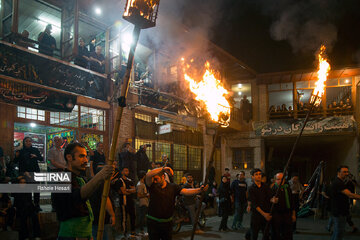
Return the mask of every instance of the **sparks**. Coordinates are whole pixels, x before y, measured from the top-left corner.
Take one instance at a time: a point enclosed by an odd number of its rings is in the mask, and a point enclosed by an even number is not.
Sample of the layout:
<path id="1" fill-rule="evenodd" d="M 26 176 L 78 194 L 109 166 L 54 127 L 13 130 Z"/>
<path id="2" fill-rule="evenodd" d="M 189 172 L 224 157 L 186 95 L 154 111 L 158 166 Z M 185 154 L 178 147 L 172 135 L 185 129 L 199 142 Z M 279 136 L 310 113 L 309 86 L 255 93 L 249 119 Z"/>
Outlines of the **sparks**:
<path id="1" fill-rule="evenodd" d="M 210 63 L 206 62 L 205 66 L 206 70 L 201 80 L 200 81 L 196 81 L 187 74 L 185 72 L 184 76 L 185 80 L 189 83 L 189 87 L 191 91 L 196 95 L 196 100 L 204 104 L 205 104 L 207 112 L 209 113 L 212 120 L 219 123 L 221 126 L 225 127 L 229 126 L 230 116 L 230 105 L 226 97 L 229 93 L 223 86 L 220 80 L 217 79 L 213 70 L 210 69 Z"/>
<path id="2" fill-rule="evenodd" d="M 319 106 L 321 102 L 323 94 L 324 94 L 325 82 L 327 79 L 328 74 L 330 70 L 330 65 L 325 57 L 325 52 L 326 48 L 323 44 L 320 49 L 320 51 L 318 55 L 319 64 L 319 68 L 317 73 L 318 75 L 318 81 L 315 83 L 316 85 L 311 97 L 310 103 L 314 103 L 315 106 Z"/>

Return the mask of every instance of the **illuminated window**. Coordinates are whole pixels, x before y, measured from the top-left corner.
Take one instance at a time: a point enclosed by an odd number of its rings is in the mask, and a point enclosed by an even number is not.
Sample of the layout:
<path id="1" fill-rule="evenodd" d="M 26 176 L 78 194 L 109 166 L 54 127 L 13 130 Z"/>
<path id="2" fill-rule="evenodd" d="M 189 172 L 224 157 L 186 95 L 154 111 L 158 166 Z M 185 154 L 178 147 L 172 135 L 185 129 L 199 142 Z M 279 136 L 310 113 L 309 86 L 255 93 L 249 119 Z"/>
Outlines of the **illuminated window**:
<path id="1" fill-rule="evenodd" d="M 181 183 L 181 180 L 184 175 L 184 171 L 174 171 L 174 183 L 179 184 Z"/>
<path id="2" fill-rule="evenodd" d="M 148 122 L 152 122 L 152 117 L 148 115 L 137 113 L 135 113 L 135 118 L 141 120 Z"/>
<path id="3" fill-rule="evenodd" d="M 167 143 L 163 143 L 159 142 L 155 144 L 155 158 L 154 160 L 158 162 L 161 161 L 161 156 L 164 154 L 166 154 L 171 162 L 172 159 L 170 159 L 171 155 L 171 144 Z"/>
<path id="4" fill-rule="evenodd" d="M 201 168 L 201 157 L 202 149 L 200 148 L 189 147 L 188 152 L 189 150 L 189 170 L 200 170 Z"/>
<path id="5" fill-rule="evenodd" d="M 81 138 L 81 141 L 87 142 L 89 146 L 92 150 L 96 150 L 97 144 L 100 142 L 104 143 L 103 142 L 103 135 L 100 135 L 87 133 L 85 134 L 83 134 Z"/>
<path id="6" fill-rule="evenodd" d="M 174 144 L 174 150 L 173 165 L 174 169 L 185 170 L 187 169 L 187 147 L 184 145 L 182 145 Z"/>
<path id="7" fill-rule="evenodd" d="M 106 114 L 104 110 L 96 109 L 88 107 L 81 106 L 81 127 L 98 130 L 103 131 L 105 130 L 105 124 Z"/>
<path id="8" fill-rule="evenodd" d="M 75 105 L 72 111 L 73 112 L 67 113 L 69 112 L 50 112 L 50 124 L 60 125 L 63 126 L 78 127 L 78 107 L 79 106 Z"/>
<path id="9" fill-rule="evenodd" d="M 135 139 L 135 146 L 136 150 L 140 149 L 140 146 L 143 145 L 148 144 L 152 144 L 152 142 L 150 141 L 143 140 L 139 139 Z M 152 147 L 147 147 L 146 149 L 146 153 L 150 161 L 152 161 L 152 157 L 153 153 Z"/>
<path id="10" fill-rule="evenodd" d="M 17 117 L 22 118 L 28 119 L 41 121 L 45 121 L 45 111 L 43 110 L 39 110 L 31 108 L 23 107 L 17 107 Z"/>
<path id="11" fill-rule="evenodd" d="M 252 169 L 254 166 L 254 152 L 253 148 L 234 148 L 233 151 L 233 169 Z"/>

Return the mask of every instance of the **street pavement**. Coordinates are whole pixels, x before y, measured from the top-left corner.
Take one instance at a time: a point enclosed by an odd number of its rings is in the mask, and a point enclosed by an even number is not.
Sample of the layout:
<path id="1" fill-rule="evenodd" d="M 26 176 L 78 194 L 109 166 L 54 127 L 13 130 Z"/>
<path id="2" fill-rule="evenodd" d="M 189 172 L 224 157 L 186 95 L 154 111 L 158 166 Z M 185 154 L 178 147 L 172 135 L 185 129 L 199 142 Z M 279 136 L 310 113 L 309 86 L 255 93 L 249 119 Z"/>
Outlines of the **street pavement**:
<path id="1" fill-rule="evenodd" d="M 312 215 L 311 217 L 305 218 L 299 218 L 297 224 L 299 233 L 294 234 L 294 240 L 329 240 L 331 236 L 329 232 L 325 228 L 328 220 L 322 220 L 314 219 Z M 245 228 L 241 230 L 235 231 L 223 232 L 219 232 L 218 229 L 220 223 L 221 217 L 211 217 L 207 219 L 206 227 L 203 234 L 199 234 L 195 235 L 194 239 L 198 240 L 213 239 L 234 239 L 241 240 L 245 239 L 245 233 L 249 226 L 250 214 L 246 214 L 244 217 L 243 225 Z M 177 240 L 186 239 L 190 239 L 191 233 L 191 225 L 183 225 L 179 233 L 173 235 L 173 239 Z M 350 233 L 351 229 L 348 225 L 346 228 L 347 233 L 344 240 L 360 240 L 360 232 L 354 233 Z M 355 224 L 360 230 L 360 218 L 353 218 Z M 233 217 L 229 217 L 228 224 L 229 229 L 232 224 Z M 261 239 L 262 235 L 260 233 L 258 239 L 262 240 Z"/>

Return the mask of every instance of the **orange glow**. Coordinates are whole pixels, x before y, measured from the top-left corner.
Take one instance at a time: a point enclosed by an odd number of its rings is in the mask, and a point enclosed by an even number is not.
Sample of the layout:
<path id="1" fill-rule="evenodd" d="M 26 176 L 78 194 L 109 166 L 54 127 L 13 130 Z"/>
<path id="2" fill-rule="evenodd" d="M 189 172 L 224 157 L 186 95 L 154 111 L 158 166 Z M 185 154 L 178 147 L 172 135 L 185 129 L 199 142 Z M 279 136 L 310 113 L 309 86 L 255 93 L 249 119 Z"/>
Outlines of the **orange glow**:
<path id="1" fill-rule="evenodd" d="M 325 52 L 326 48 L 323 44 L 320 49 L 320 51 L 318 55 L 319 63 L 318 77 L 318 81 L 316 82 L 316 86 L 312 94 L 310 102 L 311 103 L 316 102 L 313 104 L 318 107 L 321 102 L 323 94 L 324 94 L 325 82 L 327 79 L 328 74 L 330 70 L 330 65 L 325 57 Z M 315 102 L 315 97 L 317 95 L 318 97 Z"/>
<path id="2" fill-rule="evenodd" d="M 189 84 L 189 88 L 196 96 L 196 100 L 204 104 L 208 113 L 209 113 L 212 120 L 219 123 L 221 126 L 225 127 L 229 126 L 230 116 L 230 105 L 226 97 L 229 93 L 223 86 L 220 80 L 216 79 L 214 71 L 210 69 L 210 65 L 209 62 L 206 62 L 205 67 L 206 71 L 202 77 L 198 82 L 192 78 L 186 73 L 184 75 L 185 79 Z"/>
<path id="3" fill-rule="evenodd" d="M 158 0 L 128 0 L 124 14 L 124 16 L 128 16 L 132 15 L 133 10 L 136 9 L 139 15 L 144 17 L 148 19 L 150 18 L 153 11 L 155 7 L 158 3 Z"/>

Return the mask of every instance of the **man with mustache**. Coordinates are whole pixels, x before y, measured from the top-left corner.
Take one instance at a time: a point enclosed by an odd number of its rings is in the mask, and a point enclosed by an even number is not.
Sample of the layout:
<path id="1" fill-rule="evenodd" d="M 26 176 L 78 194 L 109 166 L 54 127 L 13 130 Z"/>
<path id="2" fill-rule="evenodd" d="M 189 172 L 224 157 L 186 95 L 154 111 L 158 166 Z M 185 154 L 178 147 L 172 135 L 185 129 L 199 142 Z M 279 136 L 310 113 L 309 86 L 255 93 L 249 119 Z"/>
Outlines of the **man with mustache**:
<path id="1" fill-rule="evenodd" d="M 64 153 L 65 159 L 67 162 L 67 168 L 65 171 L 71 171 L 71 186 L 72 188 L 71 193 L 52 193 L 57 214 L 60 225 L 58 236 L 58 240 L 81 239 L 92 239 L 92 223 L 94 218 L 89 199 L 96 190 L 103 184 L 104 180 L 110 178 L 114 171 L 114 167 L 110 165 L 107 165 L 93 177 L 90 181 L 86 183 L 82 176 L 88 163 L 86 149 L 81 143 L 71 143 L 66 148 Z"/>
<path id="2" fill-rule="evenodd" d="M 175 202 L 175 197 L 181 194 L 187 196 L 199 194 L 203 191 L 207 191 L 208 186 L 202 186 L 199 188 L 185 188 L 181 189 L 179 185 L 172 183 L 167 182 L 165 179 L 165 172 L 172 176 L 174 171 L 169 167 L 164 167 L 160 168 L 156 168 L 148 172 L 145 179 L 149 191 L 150 197 L 149 208 L 147 218 L 148 232 L 149 236 L 149 240 L 172 240 L 172 217 L 174 212 Z"/>

